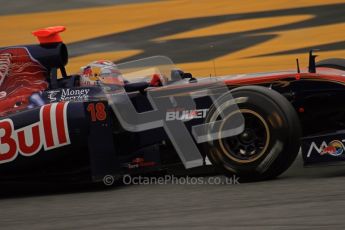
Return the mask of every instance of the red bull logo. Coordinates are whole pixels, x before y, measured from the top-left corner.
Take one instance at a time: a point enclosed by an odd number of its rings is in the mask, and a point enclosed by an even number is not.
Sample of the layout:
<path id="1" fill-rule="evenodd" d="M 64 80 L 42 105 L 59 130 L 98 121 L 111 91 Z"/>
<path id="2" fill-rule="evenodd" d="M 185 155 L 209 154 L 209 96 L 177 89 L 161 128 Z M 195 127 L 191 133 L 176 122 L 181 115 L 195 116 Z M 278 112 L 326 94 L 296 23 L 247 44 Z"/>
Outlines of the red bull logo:
<path id="1" fill-rule="evenodd" d="M 88 66 L 84 68 L 82 72 L 82 74 L 88 76 L 92 76 L 92 70 L 90 66 Z"/>
<path id="2" fill-rule="evenodd" d="M 321 155 L 329 155 L 337 157 L 343 154 L 345 148 L 343 143 L 341 143 L 343 142 L 338 140 L 334 140 L 330 142 L 327 144 L 324 140 L 321 144 L 319 148 L 313 141 L 308 152 L 307 157 L 311 157 L 310 156 L 313 150 L 315 150 Z"/>
<path id="3" fill-rule="evenodd" d="M 335 153 L 336 151 L 337 153 L 337 149 L 333 146 L 328 146 L 324 148 L 320 154 L 322 155 L 326 154 L 330 154 L 331 155 Z"/>
<path id="4" fill-rule="evenodd" d="M 30 157 L 38 153 L 42 147 L 46 150 L 49 150 L 70 144 L 67 120 L 67 108 L 68 102 L 60 102 L 42 106 L 40 110 L 40 120 L 37 122 L 27 126 L 15 130 L 13 122 L 11 119 L 6 119 L 0 120 L 0 164 L 10 162 L 15 160 L 19 154 L 26 157 Z"/>
<path id="5" fill-rule="evenodd" d="M 331 141 L 327 147 L 324 147 L 320 154 L 321 155 L 330 154 L 328 155 L 336 156 L 340 156 L 344 151 L 344 147 L 343 143 L 337 140 L 333 140 L 335 141 Z"/>

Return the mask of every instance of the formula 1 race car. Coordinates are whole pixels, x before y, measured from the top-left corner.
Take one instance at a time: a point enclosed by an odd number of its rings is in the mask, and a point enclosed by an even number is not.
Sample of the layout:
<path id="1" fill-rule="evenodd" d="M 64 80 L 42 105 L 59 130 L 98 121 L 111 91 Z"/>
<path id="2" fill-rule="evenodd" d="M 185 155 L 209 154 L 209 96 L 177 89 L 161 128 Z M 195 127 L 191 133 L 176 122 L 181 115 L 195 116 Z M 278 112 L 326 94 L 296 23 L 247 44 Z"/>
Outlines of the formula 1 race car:
<path id="1" fill-rule="evenodd" d="M 38 30 L 32 33 L 38 37 L 40 44 L 0 48 L 0 177 L 2 181 L 25 180 L 33 178 L 47 179 L 58 178 L 99 181 L 108 175 L 119 177 L 126 174 L 140 174 L 162 171 L 183 165 L 185 169 L 211 167 L 228 176 L 235 174 L 244 180 L 262 180 L 274 178 L 287 170 L 301 150 L 305 165 L 342 163 L 345 159 L 345 107 L 341 106 L 345 99 L 345 59 L 329 59 L 315 63 L 315 55 L 310 51 L 308 70 L 290 71 L 241 75 L 232 75 L 214 78 L 197 78 L 177 68 L 169 58 L 161 56 L 152 57 L 116 65 L 112 62 L 101 60 L 82 67 L 80 74 L 68 75 L 65 69 L 68 59 L 67 48 L 58 34 L 66 29 L 60 26 Z"/>

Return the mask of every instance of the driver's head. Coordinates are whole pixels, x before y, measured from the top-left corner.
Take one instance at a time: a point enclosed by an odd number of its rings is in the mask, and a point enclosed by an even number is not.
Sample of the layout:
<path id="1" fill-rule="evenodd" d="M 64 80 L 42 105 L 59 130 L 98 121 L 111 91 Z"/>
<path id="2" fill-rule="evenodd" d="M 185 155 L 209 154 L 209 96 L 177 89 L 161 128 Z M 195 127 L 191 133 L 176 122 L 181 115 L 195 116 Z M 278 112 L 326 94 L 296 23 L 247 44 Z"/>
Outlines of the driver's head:
<path id="1" fill-rule="evenodd" d="M 95 61 L 87 65 L 88 66 L 81 67 L 80 80 L 80 85 L 83 86 L 90 86 L 99 85 L 100 82 L 107 84 L 118 84 L 123 85 L 123 80 L 121 76 L 121 74 L 117 67 L 113 62 L 106 60 L 98 60 L 100 61 Z"/>

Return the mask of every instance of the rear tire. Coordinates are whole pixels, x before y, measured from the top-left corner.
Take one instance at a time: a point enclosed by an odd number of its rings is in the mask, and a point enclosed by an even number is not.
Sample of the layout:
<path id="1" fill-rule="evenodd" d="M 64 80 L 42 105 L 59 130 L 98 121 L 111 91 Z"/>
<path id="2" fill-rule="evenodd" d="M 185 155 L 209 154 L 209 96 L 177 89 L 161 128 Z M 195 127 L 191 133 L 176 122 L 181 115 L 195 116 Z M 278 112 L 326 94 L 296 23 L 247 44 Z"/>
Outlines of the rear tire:
<path id="1" fill-rule="evenodd" d="M 276 91 L 260 86 L 247 86 L 237 88 L 231 91 L 232 96 L 236 102 L 244 118 L 245 126 L 245 130 L 239 135 L 206 142 L 203 147 L 207 155 L 211 161 L 220 172 L 228 176 L 238 175 L 241 181 L 252 181 L 272 179 L 279 175 L 289 168 L 295 159 L 299 151 L 300 145 L 301 130 L 299 119 L 295 110 L 289 101 Z M 209 111 L 206 122 L 211 122 L 214 117 L 214 113 L 218 113 L 216 107 L 212 106 Z M 230 99 L 225 96 L 219 99 L 219 106 L 225 103 Z M 227 116 L 221 122 L 227 122 L 231 117 Z M 226 108 L 220 106 L 225 112 Z"/>

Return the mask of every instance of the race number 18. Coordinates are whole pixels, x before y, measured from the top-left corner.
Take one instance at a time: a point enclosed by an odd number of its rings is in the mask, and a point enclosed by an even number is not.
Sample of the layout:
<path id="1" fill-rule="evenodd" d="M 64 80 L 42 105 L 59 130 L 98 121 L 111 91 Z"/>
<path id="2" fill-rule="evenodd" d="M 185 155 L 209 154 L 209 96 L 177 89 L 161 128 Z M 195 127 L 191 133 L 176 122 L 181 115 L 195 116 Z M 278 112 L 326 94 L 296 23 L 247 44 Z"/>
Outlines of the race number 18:
<path id="1" fill-rule="evenodd" d="M 99 102 L 100 103 L 90 103 L 87 108 L 87 111 L 90 112 L 92 122 L 98 121 L 102 121 L 106 119 L 107 115 L 105 110 L 105 106 L 104 104 Z"/>

